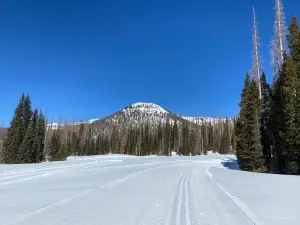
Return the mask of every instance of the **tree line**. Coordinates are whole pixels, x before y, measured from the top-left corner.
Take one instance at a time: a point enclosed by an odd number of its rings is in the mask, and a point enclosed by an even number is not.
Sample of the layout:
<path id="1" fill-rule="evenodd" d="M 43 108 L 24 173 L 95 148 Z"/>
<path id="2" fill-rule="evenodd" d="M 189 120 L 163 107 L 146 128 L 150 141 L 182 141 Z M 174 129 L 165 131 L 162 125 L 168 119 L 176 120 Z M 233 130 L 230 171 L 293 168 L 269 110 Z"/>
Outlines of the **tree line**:
<path id="1" fill-rule="evenodd" d="M 10 164 L 23 163 L 35 163 L 44 161 L 44 151 L 45 129 L 45 117 L 43 113 L 37 109 L 32 110 L 31 105 L 31 101 L 30 96 L 26 96 L 23 94 L 15 111 L 14 116 L 7 131 L 6 136 L 3 142 L 2 151 L 2 157 L 1 162 Z"/>
<path id="2" fill-rule="evenodd" d="M 47 124 L 44 114 L 36 109 L 32 110 L 30 97 L 23 94 L 17 106 L 12 120 L 5 136 L 1 150 L 1 163 L 36 163 L 44 161 L 55 161 L 64 160 L 69 156 L 81 156 L 105 154 L 125 154 L 141 156 L 152 155 L 158 155 L 171 156 L 172 154 L 188 156 L 186 155 L 201 155 L 205 154 L 209 151 L 218 152 L 222 154 L 235 153 L 236 139 L 234 133 L 234 120 L 230 119 L 219 119 L 214 123 L 210 123 L 196 124 L 178 117 L 178 119 L 168 117 L 158 123 L 145 122 L 137 123 L 111 124 L 98 127 L 94 125 L 81 122 L 73 125 L 58 123 L 58 127 Z"/>
<path id="3" fill-rule="evenodd" d="M 276 53 L 277 64 L 274 64 L 274 76 L 272 85 L 268 84 L 264 72 L 257 79 L 247 73 L 241 96 L 239 117 L 236 120 L 235 132 L 236 142 L 236 152 L 241 170 L 261 172 L 268 172 L 284 174 L 300 174 L 300 29 L 295 15 L 293 15 L 291 23 L 288 28 L 285 40 L 288 46 L 282 51 L 277 50 L 282 48 L 280 40 L 284 31 L 275 29 L 278 38 L 275 41 L 273 47 L 278 47 L 272 50 Z M 281 18 L 276 18 L 276 24 L 280 24 Z M 280 3 L 278 11 L 283 9 L 281 2 L 277 0 Z M 282 55 L 283 60 L 280 61 Z"/>
<path id="4" fill-rule="evenodd" d="M 170 156 L 174 154 L 187 156 L 200 155 L 206 154 L 209 151 L 218 152 L 222 154 L 233 153 L 235 150 L 235 139 L 233 129 L 233 123 L 231 119 L 221 120 L 216 124 L 206 123 L 208 124 L 197 125 L 187 121 L 172 120 L 167 118 L 165 123 L 153 124 L 149 123 L 133 124 L 119 126 L 111 125 L 101 128 L 93 128 L 93 124 L 86 124 L 82 123 L 77 127 L 65 125 L 58 125 L 57 129 L 53 130 L 51 135 L 45 147 L 51 160 L 63 160 L 68 156 L 83 156 L 105 154 L 111 153 L 114 154 L 124 154 L 141 156 L 152 155 Z"/>

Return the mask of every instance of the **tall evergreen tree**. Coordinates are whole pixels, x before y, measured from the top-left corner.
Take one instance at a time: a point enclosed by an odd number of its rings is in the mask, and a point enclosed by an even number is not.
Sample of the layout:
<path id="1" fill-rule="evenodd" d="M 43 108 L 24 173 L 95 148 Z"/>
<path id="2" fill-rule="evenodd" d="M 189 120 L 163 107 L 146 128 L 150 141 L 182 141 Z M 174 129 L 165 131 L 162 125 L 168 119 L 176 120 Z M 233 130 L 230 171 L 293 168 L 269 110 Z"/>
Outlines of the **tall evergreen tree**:
<path id="1" fill-rule="evenodd" d="M 240 168 L 240 169 L 249 171 L 252 169 L 251 164 L 251 158 L 249 148 L 249 140 L 248 142 L 249 137 L 247 133 L 247 127 L 248 123 L 247 118 L 247 112 L 249 107 L 249 103 L 247 102 L 250 89 L 250 86 L 251 82 L 249 74 L 247 73 L 245 78 L 244 87 L 241 94 L 241 100 L 239 104 L 240 108 L 239 116 L 236 120 L 235 132 L 236 140 L 236 153 Z"/>
<path id="2" fill-rule="evenodd" d="M 25 97 L 24 93 L 23 93 L 16 109 L 15 110 L 13 118 L 7 131 L 7 133 L 5 139 L 3 143 L 3 161 L 8 164 L 17 163 L 17 156 L 19 147 L 23 140 L 22 136 L 23 130 L 22 126 L 23 122 L 22 120 Z"/>
<path id="3" fill-rule="evenodd" d="M 210 151 L 215 152 L 217 147 L 216 138 L 215 132 L 214 131 L 214 127 L 210 122 L 208 125 L 208 151 Z"/>
<path id="4" fill-rule="evenodd" d="M 41 162 L 45 160 L 44 148 L 45 144 L 46 126 L 46 122 L 44 114 L 40 111 L 37 122 L 36 136 L 35 136 L 38 147 L 37 154 L 36 158 L 37 162 Z"/>
<path id="5" fill-rule="evenodd" d="M 247 99 L 248 104 L 248 108 L 246 116 L 248 121 L 247 132 L 250 138 L 249 141 L 249 146 L 251 161 L 251 170 L 257 172 L 264 172 L 266 171 L 266 167 L 265 162 L 263 156 L 261 141 L 260 136 L 260 126 L 259 122 L 260 110 L 260 105 L 259 92 L 257 87 L 257 83 L 255 80 L 251 80 L 250 88 L 248 93 L 249 95 Z"/>
<path id="6" fill-rule="evenodd" d="M 163 138 L 164 136 L 163 149 L 163 155 L 170 155 L 170 122 L 168 117 L 166 123 L 164 127 L 164 131 Z"/>
<path id="7" fill-rule="evenodd" d="M 25 137 L 27 129 L 29 126 L 31 122 L 32 114 L 33 114 L 31 106 L 31 100 L 29 95 L 28 95 L 25 97 L 24 104 L 22 112 L 22 126 L 21 130 L 22 140 Z"/>
<path id="8" fill-rule="evenodd" d="M 300 28 L 295 15 L 292 16 L 292 21 L 289 27 L 289 34 L 287 37 L 289 45 L 291 57 L 296 68 L 295 87 L 296 96 L 295 99 L 295 127 L 296 131 L 295 136 L 295 149 L 300 149 Z M 298 167 L 300 164 L 300 152 L 298 155 Z M 300 173 L 300 171 L 297 172 Z"/>
<path id="9" fill-rule="evenodd" d="M 298 152 L 295 145 L 296 130 L 295 123 L 295 88 L 296 68 L 294 62 L 290 59 L 286 59 L 283 65 L 283 70 L 280 74 L 278 80 L 282 110 L 282 117 L 281 119 L 283 123 L 281 132 L 283 139 L 283 145 L 278 155 L 279 163 L 279 169 L 280 173 L 294 174 L 298 172 L 299 166 L 297 160 L 298 156 Z"/>
<path id="10" fill-rule="evenodd" d="M 50 151 L 50 160 L 53 161 L 61 161 L 66 159 L 67 155 L 67 151 L 66 146 L 62 138 L 62 131 L 60 127 L 58 127 L 58 129 L 53 131 L 52 137 L 51 138 L 49 147 Z"/>
<path id="11" fill-rule="evenodd" d="M 272 157 L 271 150 L 271 146 L 272 142 L 271 137 L 271 113 L 272 115 L 271 108 L 271 96 L 272 92 L 271 88 L 269 84 L 267 84 L 266 78 L 264 73 L 262 73 L 261 80 L 260 78 L 262 93 L 261 103 L 260 118 L 260 130 L 261 142 L 263 150 L 264 159 L 269 171 L 273 169 L 271 169 L 272 162 L 271 157 Z"/>
<path id="12" fill-rule="evenodd" d="M 32 118 L 29 126 L 26 131 L 25 137 L 24 137 L 23 141 L 18 150 L 18 163 L 33 163 L 37 162 L 37 157 L 39 144 L 38 144 L 36 136 L 37 132 L 38 114 L 38 110 L 35 110 L 32 115 Z"/>
<path id="13" fill-rule="evenodd" d="M 179 152 L 183 155 L 189 155 L 190 153 L 189 136 L 190 135 L 189 132 L 189 126 L 187 121 L 186 120 L 182 126 L 182 134 L 181 149 L 183 149 Z"/>
<path id="14" fill-rule="evenodd" d="M 230 128 L 230 122 L 228 118 L 226 118 L 224 125 L 223 141 L 222 148 L 220 152 L 220 153 L 224 154 L 228 154 L 231 150 L 231 145 Z"/>
<path id="15" fill-rule="evenodd" d="M 83 149 L 84 145 L 83 147 L 84 133 L 84 123 L 81 121 L 79 129 L 78 137 L 76 145 L 76 149 L 77 155 L 81 156 L 82 154 L 83 156 Z"/>
<path id="16" fill-rule="evenodd" d="M 265 162 L 263 157 L 262 148 L 260 141 L 259 119 L 260 111 L 260 105 L 259 92 L 257 86 L 257 82 L 254 80 L 250 80 L 249 74 L 246 74 L 245 84 L 241 94 L 240 111 L 239 116 L 236 121 L 235 133 L 237 146 L 236 145 L 237 156 L 239 163 L 241 169 L 249 171 L 264 172 L 266 171 Z"/>
<path id="17" fill-rule="evenodd" d="M 179 139 L 178 134 L 178 123 L 176 119 L 174 122 L 174 124 L 172 128 L 172 132 L 171 139 L 172 139 L 171 146 L 172 151 L 177 153 L 178 151 L 179 140 L 177 139 Z"/>

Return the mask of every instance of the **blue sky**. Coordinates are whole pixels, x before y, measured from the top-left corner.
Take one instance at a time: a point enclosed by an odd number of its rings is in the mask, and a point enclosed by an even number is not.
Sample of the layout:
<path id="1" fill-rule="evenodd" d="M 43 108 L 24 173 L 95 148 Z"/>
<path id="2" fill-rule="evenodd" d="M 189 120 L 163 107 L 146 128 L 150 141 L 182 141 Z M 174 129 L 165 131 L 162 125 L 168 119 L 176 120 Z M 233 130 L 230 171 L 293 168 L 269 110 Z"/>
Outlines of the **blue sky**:
<path id="1" fill-rule="evenodd" d="M 271 79 L 270 59 L 268 46 L 273 34 L 273 0 L 226 0 L 205 1 L 193 0 L 143 0 L 78 1 L 76 0 L 52 1 L 27 0 L 0 2 L 0 50 L 1 86 L 0 90 L 1 102 L 0 120 L 4 120 L 8 124 L 22 92 L 32 95 L 33 106 L 46 110 L 50 118 L 74 119 L 76 120 L 103 117 L 135 102 L 154 102 L 176 113 L 192 116 L 235 116 L 238 112 L 238 105 L 245 72 L 251 69 L 251 42 L 252 6 L 256 7 L 262 45 L 261 50 L 265 71 L 269 80 Z M 293 12 L 300 17 L 300 2 L 296 0 L 283 0 L 288 23 Z"/>

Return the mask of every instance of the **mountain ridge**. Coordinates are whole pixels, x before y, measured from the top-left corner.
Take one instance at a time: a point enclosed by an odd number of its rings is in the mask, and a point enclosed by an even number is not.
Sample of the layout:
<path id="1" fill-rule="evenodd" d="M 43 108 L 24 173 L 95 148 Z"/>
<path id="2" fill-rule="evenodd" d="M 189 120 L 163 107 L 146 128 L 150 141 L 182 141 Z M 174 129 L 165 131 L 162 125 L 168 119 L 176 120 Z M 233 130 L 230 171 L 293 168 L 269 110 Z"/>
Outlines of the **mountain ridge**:
<path id="1" fill-rule="evenodd" d="M 220 119 L 225 122 L 225 118 L 206 117 L 198 116 L 193 117 L 191 116 L 181 116 L 152 102 L 136 102 L 121 109 L 105 117 L 96 119 L 91 119 L 87 121 L 79 122 L 74 123 L 74 125 L 79 125 L 82 123 L 86 124 L 99 125 L 99 124 L 104 125 L 118 125 L 131 123 L 132 124 L 148 123 L 153 124 L 166 123 L 167 119 L 172 124 L 175 120 L 180 121 L 188 121 L 198 125 L 210 123 L 215 125 Z M 56 123 L 52 123 L 52 128 L 59 125 Z M 49 127 L 51 124 L 48 124 Z"/>

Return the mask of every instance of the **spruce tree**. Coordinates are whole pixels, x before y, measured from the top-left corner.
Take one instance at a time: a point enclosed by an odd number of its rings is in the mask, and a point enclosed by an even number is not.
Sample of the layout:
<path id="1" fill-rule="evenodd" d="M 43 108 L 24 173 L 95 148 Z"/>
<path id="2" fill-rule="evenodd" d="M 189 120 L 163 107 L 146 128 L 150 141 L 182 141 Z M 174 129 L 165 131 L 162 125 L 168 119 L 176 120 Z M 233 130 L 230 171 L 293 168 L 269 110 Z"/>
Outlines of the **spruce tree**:
<path id="1" fill-rule="evenodd" d="M 233 129 L 231 139 L 232 153 L 235 154 L 236 152 L 236 138 L 235 131 L 236 123 L 236 119 L 233 119 Z"/>
<path id="2" fill-rule="evenodd" d="M 271 96 L 272 92 L 271 88 L 269 84 L 267 84 L 266 78 L 264 73 L 263 73 L 260 80 L 261 84 L 261 93 L 262 97 L 261 99 L 260 120 L 260 130 L 261 142 L 263 150 L 263 155 L 265 160 L 265 164 L 267 165 L 269 171 L 273 169 L 271 169 L 272 162 L 271 157 L 272 157 L 271 150 L 271 146 L 272 142 L 271 137 L 271 113 L 272 115 L 271 108 Z"/>
<path id="3" fill-rule="evenodd" d="M 250 138 L 250 143 L 249 147 L 251 160 L 251 170 L 257 172 L 265 172 L 266 170 L 265 159 L 264 161 L 263 155 L 260 134 L 260 126 L 259 122 L 260 110 L 260 103 L 258 86 L 256 81 L 252 79 L 250 86 L 249 92 L 248 93 L 249 95 L 247 100 L 249 105 L 247 116 L 248 121 L 247 132 Z"/>
<path id="4" fill-rule="evenodd" d="M 171 147 L 172 151 L 177 153 L 178 151 L 179 140 L 177 139 L 179 139 L 178 134 L 178 123 L 176 119 L 174 122 L 173 128 L 172 126 L 172 130 L 171 139 L 172 137 Z"/>
<path id="5" fill-rule="evenodd" d="M 7 131 L 7 133 L 5 139 L 3 143 L 3 161 L 8 164 L 17 163 L 17 156 L 19 147 L 23 140 L 23 134 L 22 136 L 23 131 L 22 124 L 23 126 L 22 115 L 23 117 L 23 112 L 25 97 L 24 93 L 23 93 L 16 109 L 15 110 L 13 118 Z"/>
<path id="6" fill-rule="evenodd" d="M 170 154 L 170 122 L 168 117 L 165 125 L 164 128 L 164 133 L 163 138 L 164 136 L 163 151 L 163 155 L 167 156 L 168 155 Z"/>
<path id="7" fill-rule="evenodd" d="M 29 126 L 31 122 L 32 115 L 33 113 L 31 107 L 31 99 L 29 95 L 28 95 L 25 97 L 24 104 L 22 112 L 22 127 L 21 131 L 22 139 L 25 137 L 27 129 Z"/>
<path id="8" fill-rule="evenodd" d="M 67 152 L 66 145 L 63 140 L 62 137 L 62 131 L 60 127 L 58 127 L 58 129 L 53 131 L 52 137 L 51 138 L 49 147 L 50 151 L 50 160 L 53 161 L 60 161 L 65 160 L 67 156 Z"/>
<path id="9" fill-rule="evenodd" d="M 278 80 L 278 85 L 279 91 L 282 110 L 281 118 L 282 122 L 282 126 L 281 133 L 283 142 L 278 150 L 280 151 L 278 153 L 279 173 L 294 174 L 298 173 L 299 168 L 298 161 L 298 151 L 296 148 L 296 140 L 295 142 L 296 134 L 295 117 L 296 89 L 296 68 L 293 60 L 289 58 L 290 59 L 286 59 L 283 65 L 283 69 L 280 74 Z"/>
<path id="10" fill-rule="evenodd" d="M 182 146 L 181 154 L 187 156 L 190 154 L 190 150 L 189 137 L 190 133 L 189 135 L 189 128 L 188 123 L 186 120 L 182 126 L 182 144 L 181 148 Z"/>
<path id="11" fill-rule="evenodd" d="M 291 59 L 291 61 L 292 59 L 296 69 L 295 86 L 296 97 L 295 98 L 295 149 L 300 149 L 300 28 L 298 24 L 297 19 L 295 15 L 292 16 L 292 21 L 289 27 L 289 34 L 287 38 L 289 44 Z M 300 154 L 298 154 L 298 168 L 300 164 Z M 297 172 L 300 173 L 300 171 Z"/>
<path id="12" fill-rule="evenodd" d="M 84 123 L 81 121 L 79 129 L 78 137 L 76 145 L 76 149 L 77 155 L 81 156 L 83 153 L 83 149 L 84 145 L 83 147 L 84 133 Z"/>
<path id="13" fill-rule="evenodd" d="M 45 160 L 44 149 L 45 143 L 46 125 L 46 120 L 44 115 L 41 110 L 38 116 L 37 124 L 36 135 L 36 140 L 35 140 L 38 146 L 36 160 L 37 162 L 41 162 Z"/>
<path id="14" fill-rule="evenodd" d="M 250 164 L 251 162 L 251 158 L 249 150 L 249 136 L 247 136 L 247 118 L 246 113 L 248 109 L 248 105 L 247 100 L 249 93 L 251 80 L 249 74 L 247 73 L 245 78 L 244 87 L 241 94 L 241 100 L 239 104 L 240 108 L 239 116 L 236 120 L 235 132 L 236 140 L 236 153 L 240 169 L 245 170 L 250 170 L 252 169 Z"/>
<path id="15" fill-rule="evenodd" d="M 39 147 L 36 136 L 37 134 L 38 113 L 36 109 L 32 115 L 32 118 L 29 126 L 26 131 L 25 137 L 24 137 L 23 141 L 18 150 L 18 163 L 33 163 L 37 162 L 38 147 Z"/>
<path id="16" fill-rule="evenodd" d="M 231 150 L 231 146 L 230 129 L 230 122 L 228 118 L 226 118 L 224 125 L 223 141 L 222 148 L 220 153 L 224 154 L 228 154 Z"/>
<path id="17" fill-rule="evenodd" d="M 215 152 L 216 150 L 216 136 L 214 132 L 214 127 L 210 122 L 208 125 L 208 151 L 210 151 Z"/>

